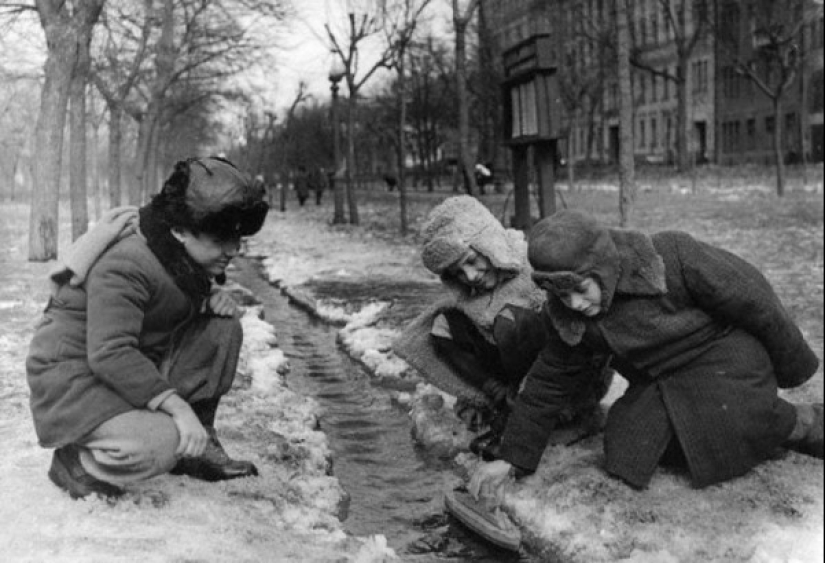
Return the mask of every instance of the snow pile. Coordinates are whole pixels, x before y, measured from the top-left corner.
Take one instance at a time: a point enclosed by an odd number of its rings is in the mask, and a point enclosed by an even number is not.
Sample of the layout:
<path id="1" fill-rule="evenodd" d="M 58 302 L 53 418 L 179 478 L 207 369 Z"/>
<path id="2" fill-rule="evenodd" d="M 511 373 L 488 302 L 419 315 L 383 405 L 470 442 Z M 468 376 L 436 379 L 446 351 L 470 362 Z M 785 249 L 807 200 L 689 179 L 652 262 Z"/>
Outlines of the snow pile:
<path id="1" fill-rule="evenodd" d="M 400 333 L 397 329 L 384 326 L 376 326 L 390 303 L 379 301 L 375 301 L 366 305 L 358 311 L 347 315 L 347 323 L 339 333 L 339 341 L 349 355 L 364 364 L 374 376 L 380 378 L 393 377 L 398 378 L 409 370 L 408 364 L 396 356 L 391 349 L 392 343 Z"/>

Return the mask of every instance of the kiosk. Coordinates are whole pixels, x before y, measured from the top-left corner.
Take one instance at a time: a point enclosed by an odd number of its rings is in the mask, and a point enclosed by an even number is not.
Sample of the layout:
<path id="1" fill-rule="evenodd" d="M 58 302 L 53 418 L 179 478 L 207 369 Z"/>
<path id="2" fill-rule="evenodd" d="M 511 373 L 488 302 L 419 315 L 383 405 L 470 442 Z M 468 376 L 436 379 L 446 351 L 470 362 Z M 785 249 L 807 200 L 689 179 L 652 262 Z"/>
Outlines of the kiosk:
<path id="1" fill-rule="evenodd" d="M 540 34 L 531 37 L 503 52 L 505 79 L 502 84 L 505 110 L 505 144 L 511 149 L 513 165 L 515 218 L 512 226 L 527 231 L 532 224 L 530 209 L 530 180 L 531 154 L 536 173 L 537 193 L 539 216 L 544 217 L 555 212 L 555 165 L 557 161 L 557 145 L 561 123 L 563 107 L 559 90 L 556 57 L 549 34 Z"/>

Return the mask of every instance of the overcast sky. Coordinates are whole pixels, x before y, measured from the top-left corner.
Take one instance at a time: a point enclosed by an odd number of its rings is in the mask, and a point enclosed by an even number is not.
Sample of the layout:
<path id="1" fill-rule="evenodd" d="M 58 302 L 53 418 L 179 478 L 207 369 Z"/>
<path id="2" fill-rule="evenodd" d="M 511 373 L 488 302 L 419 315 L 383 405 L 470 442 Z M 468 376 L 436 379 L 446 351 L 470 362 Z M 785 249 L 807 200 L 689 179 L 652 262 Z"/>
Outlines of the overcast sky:
<path id="1" fill-rule="evenodd" d="M 345 28 L 341 27 L 342 22 L 346 22 L 346 15 L 350 4 L 358 7 L 359 1 L 341 0 L 293 0 L 297 14 L 295 21 L 290 25 L 284 38 L 280 40 L 282 49 L 277 56 L 276 76 L 271 77 L 274 82 L 274 98 L 276 107 L 288 107 L 294 98 L 301 80 L 305 81 L 310 92 L 320 99 L 330 98 L 330 86 L 328 74 L 334 58 L 329 49 L 329 44 L 324 24 L 330 22 L 334 32 L 343 37 Z M 434 29 L 445 29 L 450 4 L 449 0 L 432 0 L 430 8 L 431 24 Z M 362 52 L 360 69 L 368 69 L 375 61 L 380 47 L 377 40 L 365 44 L 365 48 Z"/>

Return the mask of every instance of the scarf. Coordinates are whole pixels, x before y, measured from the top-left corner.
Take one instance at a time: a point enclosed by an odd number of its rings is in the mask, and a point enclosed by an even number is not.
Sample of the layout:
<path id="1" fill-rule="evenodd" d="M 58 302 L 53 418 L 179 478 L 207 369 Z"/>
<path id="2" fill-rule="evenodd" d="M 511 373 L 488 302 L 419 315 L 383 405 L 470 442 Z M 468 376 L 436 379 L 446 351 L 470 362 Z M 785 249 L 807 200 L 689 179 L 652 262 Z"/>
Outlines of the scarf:
<path id="1" fill-rule="evenodd" d="M 189 299 L 197 311 L 201 309 L 203 301 L 210 296 L 211 284 L 210 279 L 202 267 L 192 260 L 182 244 L 172 234 L 168 225 L 158 213 L 149 206 L 144 206 L 139 211 L 139 219 L 140 229 L 147 241 L 148 246 L 177 285 Z"/>

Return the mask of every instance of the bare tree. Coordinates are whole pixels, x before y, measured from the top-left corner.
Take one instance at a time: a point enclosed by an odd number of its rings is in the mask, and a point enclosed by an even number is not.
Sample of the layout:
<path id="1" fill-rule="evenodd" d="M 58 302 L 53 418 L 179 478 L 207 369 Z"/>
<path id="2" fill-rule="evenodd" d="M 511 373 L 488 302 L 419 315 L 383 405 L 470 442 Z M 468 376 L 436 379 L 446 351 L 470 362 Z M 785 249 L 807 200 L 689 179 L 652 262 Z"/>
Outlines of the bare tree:
<path id="1" fill-rule="evenodd" d="M 445 132 L 455 124 L 455 115 L 451 108 L 455 107 L 454 96 L 455 92 L 454 65 L 449 58 L 448 50 L 430 35 L 414 51 L 409 59 L 410 65 L 411 94 L 410 119 L 417 153 L 423 168 L 428 191 L 433 192 L 438 178 L 437 163 L 439 147 L 445 142 Z"/>
<path id="2" fill-rule="evenodd" d="M 375 61 L 359 76 L 360 48 L 364 41 L 379 34 L 384 28 L 384 18 L 385 12 L 381 9 L 383 5 L 380 0 L 364 7 L 357 13 L 354 8 L 347 14 L 347 26 L 345 31 L 334 31 L 328 22 L 325 27 L 330 44 L 331 51 L 339 58 L 344 68 L 344 79 L 347 85 L 348 92 L 346 110 L 346 167 L 345 171 L 346 193 L 350 224 L 359 224 L 357 200 L 353 183 L 353 175 L 355 167 L 355 118 L 359 91 L 368 80 L 381 68 L 388 68 L 394 59 L 396 45 L 390 44 L 380 53 Z"/>
<path id="3" fill-rule="evenodd" d="M 148 55 L 148 48 L 154 20 L 153 0 L 143 0 L 142 6 L 130 1 L 110 0 L 106 7 L 103 18 L 105 37 L 93 65 L 93 82 L 106 102 L 109 114 L 107 171 L 110 203 L 113 207 L 122 204 L 123 120 L 128 105 L 137 103 L 129 100 L 140 76 L 140 71 Z M 133 108 L 130 113 L 134 114 L 140 111 Z"/>
<path id="4" fill-rule="evenodd" d="M 633 0 L 614 0 L 616 15 L 617 61 L 619 88 L 620 163 L 620 184 L 619 205 L 621 226 L 625 227 L 631 225 L 636 192 L 635 179 L 635 167 L 633 151 L 634 142 L 633 133 L 633 110 L 632 89 L 630 73 L 630 57 L 631 41 L 628 26 L 628 5 Z"/>
<path id="5" fill-rule="evenodd" d="M 479 0 L 469 0 L 462 12 L 459 0 L 452 0 L 453 16 L 453 26 L 455 33 L 455 50 L 457 111 L 459 119 L 458 128 L 458 140 L 459 166 L 467 193 L 472 195 L 476 193 L 477 187 L 475 179 L 473 161 L 470 151 L 469 132 L 469 97 L 467 91 L 467 29 L 479 5 Z"/>
<path id="6" fill-rule="evenodd" d="M 777 2 L 770 0 L 752 0 L 749 4 L 749 9 L 747 25 L 751 33 L 742 34 L 742 17 L 740 5 L 733 3 L 722 4 L 715 28 L 715 34 L 721 51 L 734 69 L 735 74 L 746 78 L 771 100 L 773 112 L 773 148 L 776 173 L 776 194 L 781 197 L 785 194 L 783 140 L 783 101 L 798 75 L 803 57 L 802 33 L 807 23 L 805 19 L 803 0 L 790 0 L 786 2 Z"/>
<path id="7" fill-rule="evenodd" d="M 104 0 L 78 0 L 72 4 L 59 0 L 36 0 L 36 6 L 47 41 L 48 53 L 44 68 L 45 80 L 42 91 L 40 111 L 35 128 L 35 143 L 40 153 L 37 166 L 33 169 L 34 182 L 29 225 L 29 249 L 28 260 L 33 261 L 46 261 L 57 257 L 59 198 L 59 186 L 63 147 L 63 137 L 70 86 L 78 61 L 78 53 L 84 41 L 88 47 L 92 29 L 99 17 Z"/>
<path id="8" fill-rule="evenodd" d="M 138 139 L 134 162 L 133 201 L 142 201 L 147 195 L 157 172 L 160 124 L 170 117 L 170 111 L 180 111 L 173 95 L 185 95 L 184 107 L 190 107 L 193 102 L 202 102 L 214 96 L 238 96 L 237 92 L 227 90 L 224 84 L 227 78 L 250 66 L 262 46 L 250 32 L 250 20 L 258 19 L 277 20 L 283 17 L 283 2 L 279 0 L 163 0 L 160 16 L 160 34 L 154 46 L 154 64 L 150 70 L 148 80 L 140 84 L 139 92 L 146 102 L 139 108 L 134 108 L 131 115 L 139 124 Z M 192 96 L 193 88 L 198 94 Z"/>
<path id="9" fill-rule="evenodd" d="M 690 127 L 688 82 L 689 64 L 701 40 L 707 37 L 707 0 L 657 0 L 662 13 L 665 28 L 671 32 L 676 56 L 676 66 L 673 72 L 666 68 L 661 68 L 652 63 L 646 55 L 644 42 L 635 27 L 631 27 L 632 39 L 631 62 L 634 67 L 647 71 L 654 76 L 658 76 L 675 84 L 677 97 L 676 126 L 676 156 L 677 166 L 680 171 L 688 170 L 693 162 L 690 151 Z"/>
<path id="10" fill-rule="evenodd" d="M 86 232 L 88 223 L 87 182 L 87 111 L 86 98 L 91 62 L 89 49 L 91 41 L 92 28 L 84 26 L 78 31 L 77 50 L 77 59 L 71 80 L 69 109 L 70 129 L 70 140 L 69 155 L 71 227 L 72 241 L 77 239 Z M 99 2 L 102 8 L 103 0 Z"/>
<path id="11" fill-rule="evenodd" d="M 397 108 L 398 114 L 396 146 L 396 164 L 399 193 L 400 233 L 406 235 L 408 228 L 406 182 L 406 143 L 407 107 L 407 81 L 406 62 L 409 48 L 412 42 L 422 14 L 432 0 L 398 0 L 394 3 L 384 6 L 384 20 L 388 23 L 387 30 L 387 43 L 393 46 L 394 59 L 392 63 L 397 73 Z"/>
<path id="12" fill-rule="evenodd" d="M 287 151 L 289 150 L 292 130 L 291 129 L 296 109 L 311 96 L 306 93 L 307 85 L 305 82 L 301 81 L 292 103 L 288 111 L 284 122 L 283 131 L 282 159 L 283 167 L 281 175 L 280 208 L 281 213 L 286 211 L 286 196 L 290 183 L 290 173 L 288 163 L 288 156 Z M 339 213 L 343 217 L 343 204 L 340 198 L 336 198 L 335 205 L 336 218 Z"/>
<path id="13" fill-rule="evenodd" d="M 581 4 L 574 4 L 565 11 L 566 19 L 563 24 L 557 27 L 556 47 L 559 51 L 558 76 L 559 91 L 568 117 L 566 125 L 563 130 L 567 143 L 567 170 L 570 189 L 575 187 L 575 160 L 572 153 L 574 125 L 579 117 L 586 116 L 588 136 L 588 148 L 592 145 L 594 120 L 596 111 L 600 108 L 607 78 L 607 64 L 605 60 L 605 45 L 611 41 L 615 30 L 609 30 L 609 37 L 599 18 L 593 12 L 586 15 Z"/>

